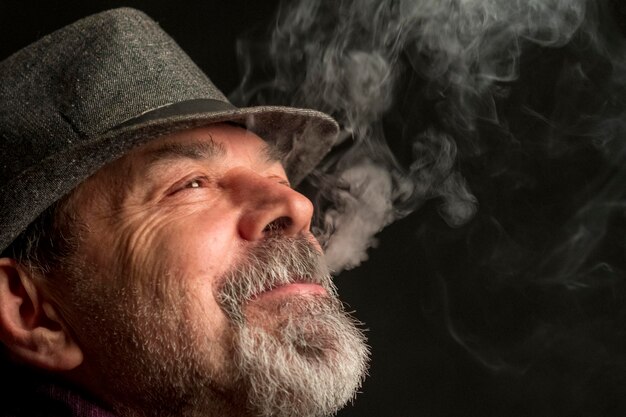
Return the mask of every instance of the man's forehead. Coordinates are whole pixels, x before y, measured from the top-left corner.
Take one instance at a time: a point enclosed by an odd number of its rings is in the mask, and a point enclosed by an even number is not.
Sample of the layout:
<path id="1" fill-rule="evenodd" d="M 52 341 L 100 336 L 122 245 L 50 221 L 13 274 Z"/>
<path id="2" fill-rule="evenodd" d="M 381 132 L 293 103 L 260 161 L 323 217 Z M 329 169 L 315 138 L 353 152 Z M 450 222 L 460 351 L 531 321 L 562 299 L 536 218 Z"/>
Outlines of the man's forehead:
<path id="1" fill-rule="evenodd" d="M 287 154 L 274 144 L 264 140 L 252 132 L 237 126 L 225 124 L 218 124 L 200 128 L 183 131 L 151 141 L 138 149 L 134 152 L 143 160 L 150 165 L 157 165 L 178 159 L 205 160 L 212 160 L 225 157 L 231 152 L 241 150 L 254 154 L 255 158 L 267 163 L 282 163 Z"/>
<path id="2" fill-rule="evenodd" d="M 201 160 L 212 160 L 225 157 L 228 152 L 222 142 L 216 142 L 210 134 L 205 137 L 197 138 L 190 138 L 187 140 L 169 140 L 165 142 L 161 142 L 147 149 L 144 149 L 141 153 L 142 162 L 145 162 L 148 168 L 165 164 L 168 162 L 182 159 Z"/>

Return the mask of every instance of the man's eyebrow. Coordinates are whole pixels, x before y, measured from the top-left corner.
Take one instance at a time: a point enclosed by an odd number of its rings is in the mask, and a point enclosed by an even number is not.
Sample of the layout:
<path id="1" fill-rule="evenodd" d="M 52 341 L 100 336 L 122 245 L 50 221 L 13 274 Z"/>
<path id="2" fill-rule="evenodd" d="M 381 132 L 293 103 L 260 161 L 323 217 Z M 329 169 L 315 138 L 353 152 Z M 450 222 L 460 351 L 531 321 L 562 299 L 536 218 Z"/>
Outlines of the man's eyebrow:
<path id="1" fill-rule="evenodd" d="M 166 143 L 153 150 L 149 151 L 147 155 L 149 166 L 158 165 L 164 162 L 181 159 L 204 160 L 208 160 L 225 156 L 226 150 L 223 145 L 211 139 L 207 141 L 187 142 L 186 143 L 174 142 Z"/>
<path id="2" fill-rule="evenodd" d="M 158 147 L 147 152 L 147 161 L 146 168 L 149 170 L 163 164 L 171 161 L 188 159 L 200 161 L 205 160 L 210 160 L 225 156 L 227 152 L 226 148 L 221 143 L 214 141 L 210 136 L 208 140 L 189 142 L 171 142 L 163 144 Z M 273 143 L 265 142 L 260 151 L 259 155 L 261 160 L 267 163 L 282 163 L 288 152 L 281 149 Z"/>
<path id="3" fill-rule="evenodd" d="M 286 157 L 289 151 L 280 148 L 275 144 L 270 142 L 266 142 L 262 150 L 262 156 L 265 158 L 266 162 L 273 163 L 277 162 L 282 163 Z"/>

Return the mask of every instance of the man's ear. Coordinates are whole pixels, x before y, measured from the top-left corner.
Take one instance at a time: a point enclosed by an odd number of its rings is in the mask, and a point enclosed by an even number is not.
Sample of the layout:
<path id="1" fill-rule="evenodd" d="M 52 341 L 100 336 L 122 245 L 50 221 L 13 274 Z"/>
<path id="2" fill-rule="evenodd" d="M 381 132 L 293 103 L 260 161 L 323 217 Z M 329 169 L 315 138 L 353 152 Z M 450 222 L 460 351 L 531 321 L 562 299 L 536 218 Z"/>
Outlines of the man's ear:
<path id="1" fill-rule="evenodd" d="M 9 258 L 0 258 L 0 341 L 5 345 L 12 356 L 25 363 L 52 371 L 69 371 L 82 363 L 83 357 L 82 351 L 69 332 L 65 324 L 37 285 L 31 274 L 13 260 Z"/>

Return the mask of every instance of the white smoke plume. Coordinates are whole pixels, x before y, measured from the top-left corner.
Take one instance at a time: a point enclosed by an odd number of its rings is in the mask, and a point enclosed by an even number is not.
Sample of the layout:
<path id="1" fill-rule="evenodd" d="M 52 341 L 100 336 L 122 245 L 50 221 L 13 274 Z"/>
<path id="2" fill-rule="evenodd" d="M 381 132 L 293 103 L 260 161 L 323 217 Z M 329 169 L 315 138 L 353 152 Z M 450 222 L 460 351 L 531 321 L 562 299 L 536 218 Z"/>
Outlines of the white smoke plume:
<path id="1" fill-rule="evenodd" d="M 618 0 L 296 0 L 283 3 L 268 38 L 254 35 L 238 43 L 244 80 L 231 97 L 236 104 L 265 103 L 317 108 L 333 115 L 342 127 L 340 143 L 309 178 L 303 189 L 317 201 L 316 234 L 324 244 L 329 262 L 336 272 L 363 263 L 381 228 L 425 205 L 425 221 L 415 231 L 417 252 L 434 276 L 419 276 L 422 281 L 434 280 L 441 289 L 428 300 L 440 300 L 441 326 L 480 363 L 495 372 L 532 373 L 533 363 L 555 351 L 585 378 L 612 369 L 626 369 L 622 336 L 626 286 L 626 27 L 626 7 Z M 434 205 L 446 225 L 429 216 Z"/>
<path id="2" fill-rule="evenodd" d="M 565 45 L 580 26 L 585 14 L 585 0 L 298 0 L 286 3 L 280 11 L 269 43 L 248 39 L 238 43 L 245 79 L 230 98 L 236 103 L 276 103 L 320 109 L 336 116 L 343 130 L 344 145 L 310 178 L 318 205 L 329 209 L 319 213 L 316 231 L 324 246 L 331 266 L 336 272 L 356 266 L 367 258 L 366 249 L 375 244 L 374 235 L 389 223 L 406 215 L 430 199 L 439 199 L 441 215 L 451 227 L 460 227 L 474 216 L 479 204 L 464 179 L 457 157 L 457 142 L 462 139 L 468 154 L 481 153 L 483 145 L 475 133 L 477 119 L 500 123 L 495 98 L 507 94 L 506 84 L 518 79 L 520 55 L 526 43 L 556 48 Z"/>

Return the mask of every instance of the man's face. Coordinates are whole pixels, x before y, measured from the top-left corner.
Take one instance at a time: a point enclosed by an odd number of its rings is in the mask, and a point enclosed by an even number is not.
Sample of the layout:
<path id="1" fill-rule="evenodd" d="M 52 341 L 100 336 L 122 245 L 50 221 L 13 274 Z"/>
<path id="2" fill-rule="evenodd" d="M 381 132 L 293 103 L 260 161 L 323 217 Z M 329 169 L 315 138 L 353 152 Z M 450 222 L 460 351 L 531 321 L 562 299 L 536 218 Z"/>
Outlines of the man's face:
<path id="1" fill-rule="evenodd" d="M 317 243 L 309 231 L 313 205 L 303 196 L 291 189 L 276 152 L 257 136 L 240 128 L 223 124 L 187 131 L 152 141 L 99 171 L 79 188 L 73 201 L 81 226 L 81 245 L 67 276 L 67 290 L 73 303 L 59 306 L 85 355 L 85 361 L 74 377 L 125 415 L 137 415 L 140 409 L 145 415 L 324 415 L 334 412 L 353 396 L 364 375 L 368 355 L 363 338 L 337 300 Z"/>

